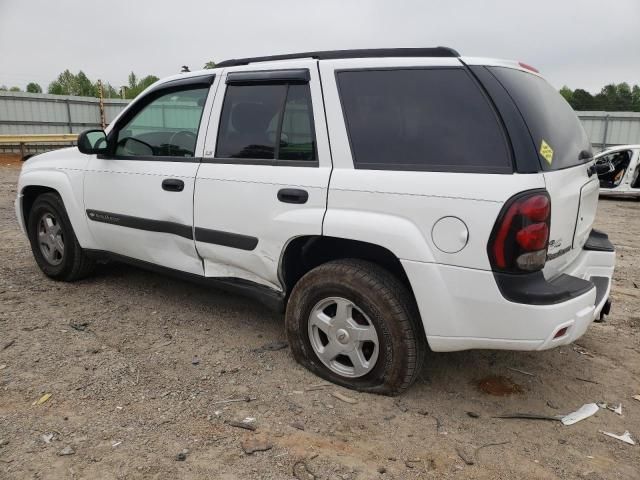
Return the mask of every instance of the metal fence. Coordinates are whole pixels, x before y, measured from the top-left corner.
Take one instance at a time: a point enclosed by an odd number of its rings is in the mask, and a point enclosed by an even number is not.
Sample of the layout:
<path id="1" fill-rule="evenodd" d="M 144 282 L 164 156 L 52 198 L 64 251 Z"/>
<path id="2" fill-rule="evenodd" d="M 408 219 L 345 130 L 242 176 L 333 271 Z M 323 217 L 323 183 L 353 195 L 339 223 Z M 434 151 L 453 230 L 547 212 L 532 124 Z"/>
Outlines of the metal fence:
<path id="1" fill-rule="evenodd" d="M 100 128 L 99 100 L 91 97 L 81 97 L 40 94 L 32 94 L 20 92 L 0 92 L 0 135 L 78 133 L 89 128 Z M 640 144 L 640 113 L 628 112 L 577 112 L 596 151 L 612 146 L 626 144 Z M 123 108 L 128 104 L 129 100 L 117 99 L 104 99 L 104 105 L 106 124 L 110 123 Z M 19 152 L 19 145 L 9 145 L 2 147 L 6 151 Z M 42 145 L 38 147 L 31 146 L 28 151 L 45 150 L 52 146 Z"/>
<path id="2" fill-rule="evenodd" d="M 640 112 L 619 112 L 583 111 L 577 113 L 591 141 L 593 148 L 597 151 L 613 146 L 631 144 L 640 144 Z"/>

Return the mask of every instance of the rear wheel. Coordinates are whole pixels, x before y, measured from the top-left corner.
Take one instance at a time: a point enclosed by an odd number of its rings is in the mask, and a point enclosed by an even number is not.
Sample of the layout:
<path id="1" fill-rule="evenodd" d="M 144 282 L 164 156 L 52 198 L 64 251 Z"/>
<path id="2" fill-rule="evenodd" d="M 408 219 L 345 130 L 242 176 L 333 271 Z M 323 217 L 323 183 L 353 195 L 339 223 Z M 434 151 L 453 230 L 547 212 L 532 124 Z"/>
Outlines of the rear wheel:
<path id="1" fill-rule="evenodd" d="M 84 277 L 92 271 L 94 263 L 81 248 L 74 233 L 62 201 L 56 193 L 46 193 L 37 197 L 30 211 L 27 224 L 28 235 L 36 262 L 42 271 L 48 276 L 56 280 L 73 281 Z"/>
<path id="2" fill-rule="evenodd" d="M 425 347 L 415 303 L 407 288 L 390 273 L 375 264 L 359 260 L 340 260 L 324 264 L 308 272 L 296 285 L 289 300 L 286 315 L 287 334 L 294 356 L 298 362 L 321 377 L 345 387 L 357 390 L 390 395 L 398 394 L 411 385 L 418 375 L 424 357 Z"/>

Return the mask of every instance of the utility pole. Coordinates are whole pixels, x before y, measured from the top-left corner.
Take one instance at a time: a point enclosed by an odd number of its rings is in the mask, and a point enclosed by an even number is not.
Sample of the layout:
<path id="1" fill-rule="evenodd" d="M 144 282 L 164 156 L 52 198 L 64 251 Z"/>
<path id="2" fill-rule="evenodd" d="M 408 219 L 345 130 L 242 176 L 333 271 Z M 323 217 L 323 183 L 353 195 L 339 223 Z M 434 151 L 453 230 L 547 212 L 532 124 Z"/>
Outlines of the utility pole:
<path id="1" fill-rule="evenodd" d="M 103 90 L 103 86 L 101 80 L 98 80 L 99 105 L 100 115 L 101 126 L 103 130 L 106 128 L 105 114 L 104 105 Z"/>

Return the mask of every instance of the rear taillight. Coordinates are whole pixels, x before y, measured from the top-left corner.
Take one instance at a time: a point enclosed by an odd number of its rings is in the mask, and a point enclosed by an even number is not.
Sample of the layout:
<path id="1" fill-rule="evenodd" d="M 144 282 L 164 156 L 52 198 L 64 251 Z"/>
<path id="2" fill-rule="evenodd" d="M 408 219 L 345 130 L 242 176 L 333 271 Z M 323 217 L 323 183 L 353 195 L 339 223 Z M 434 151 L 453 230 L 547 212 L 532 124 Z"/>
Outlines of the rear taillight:
<path id="1" fill-rule="evenodd" d="M 546 190 L 534 190 L 518 194 L 508 200 L 499 215 L 491 235 L 488 246 L 488 252 L 492 268 L 496 270 L 515 273 L 536 271 L 543 268 L 546 261 L 550 227 L 551 205 L 550 198 Z"/>

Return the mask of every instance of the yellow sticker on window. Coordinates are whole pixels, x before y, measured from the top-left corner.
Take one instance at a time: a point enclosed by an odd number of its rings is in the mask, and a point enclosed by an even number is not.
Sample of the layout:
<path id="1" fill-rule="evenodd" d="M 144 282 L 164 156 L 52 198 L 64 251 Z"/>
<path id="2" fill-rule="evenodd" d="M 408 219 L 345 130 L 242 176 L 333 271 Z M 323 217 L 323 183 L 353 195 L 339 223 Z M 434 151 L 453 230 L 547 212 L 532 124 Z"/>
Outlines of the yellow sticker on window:
<path id="1" fill-rule="evenodd" d="M 540 152 L 539 152 L 542 157 L 546 160 L 549 165 L 551 165 L 553 160 L 553 150 L 545 140 L 543 139 L 541 143 Z"/>

